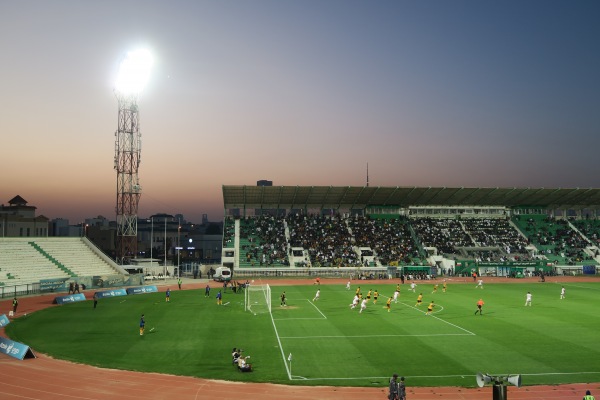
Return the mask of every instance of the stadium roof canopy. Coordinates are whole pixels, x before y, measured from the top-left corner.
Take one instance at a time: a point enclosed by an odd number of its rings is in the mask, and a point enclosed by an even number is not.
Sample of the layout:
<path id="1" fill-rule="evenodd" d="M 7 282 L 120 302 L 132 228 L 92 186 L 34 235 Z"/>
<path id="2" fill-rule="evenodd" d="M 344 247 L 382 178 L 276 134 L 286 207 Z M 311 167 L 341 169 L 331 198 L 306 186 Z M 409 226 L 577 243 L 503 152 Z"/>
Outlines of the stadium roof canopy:
<path id="1" fill-rule="evenodd" d="M 395 207 L 406 208 L 410 206 L 492 206 L 575 209 L 600 208 L 600 189 L 594 188 L 475 188 L 453 187 L 419 187 L 327 186 L 247 186 L 223 185 L 223 197 L 225 209 L 239 208 L 288 209 L 302 208 L 339 209 L 361 209 L 373 206 Z"/>

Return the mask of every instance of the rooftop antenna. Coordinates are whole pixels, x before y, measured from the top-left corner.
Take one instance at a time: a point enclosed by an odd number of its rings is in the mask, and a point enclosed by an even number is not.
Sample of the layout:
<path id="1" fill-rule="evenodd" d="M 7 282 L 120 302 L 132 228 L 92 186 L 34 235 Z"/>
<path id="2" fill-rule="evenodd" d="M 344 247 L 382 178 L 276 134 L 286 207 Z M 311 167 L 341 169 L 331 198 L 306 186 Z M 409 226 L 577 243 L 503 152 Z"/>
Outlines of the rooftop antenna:
<path id="1" fill-rule="evenodd" d="M 368 166 L 368 161 L 367 164 L 367 177 L 366 186 L 369 187 L 369 181 Z"/>

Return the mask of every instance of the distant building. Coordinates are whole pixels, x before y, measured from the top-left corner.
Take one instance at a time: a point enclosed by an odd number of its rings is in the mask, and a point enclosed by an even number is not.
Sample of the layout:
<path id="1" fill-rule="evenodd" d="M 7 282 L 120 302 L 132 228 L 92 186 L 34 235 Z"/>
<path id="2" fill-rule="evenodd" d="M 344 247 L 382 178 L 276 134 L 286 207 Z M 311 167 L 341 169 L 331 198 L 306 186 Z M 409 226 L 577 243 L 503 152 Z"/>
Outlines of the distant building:
<path id="1" fill-rule="evenodd" d="M 110 225 L 110 221 L 106 218 L 102 216 L 98 216 L 94 218 L 87 218 L 85 219 L 85 223 L 87 227 L 99 227 L 108 228 Z"/>
<path id="2" fill-rule="evenodd" d="M 49 219 L 43 215 L 35 216 L 37 207 L 28 205 L 27 201 L 18 195 L 8 202 L 8 205 L 0 205 L 0 233 L 2 237 L 44 237 L 48 236 L 48 226 Z"/>
<path id="3" fill-rule="evenodd" d="M 86 218 L 85 223 L 81 228 L 84 236 L 92 242 L 106 254 L 112 257 L 114 257 L 116 253 L 116 222 L 112 222 L 102 216 L 98 216 L 95 218 Z"/>
<path id="4" fill-rule="evenodd" d="M 220 259 L 222 240 L 222 222 L 216 223 L 210 223 L 206 217 L 207 222 L 199 225 L 188 222 L 178 224 L 185 219 L 180 215 L 176 217 L 162 213 L 153 215 L 147 219 L 138 219 L 138 258 L 152 258 L 163 263 L 165 258 L 174 265 L 189 263 L 217 263 Z"/>
<path id="5" fill-rule="evenodd" d="M 54 237 L 63 236 L 69 236 L 69 220 L 62 218 L 55 218 L 50 221 L 50 227 L 49 232 L 50 230 L 49 236 L 56 236 Z"/>

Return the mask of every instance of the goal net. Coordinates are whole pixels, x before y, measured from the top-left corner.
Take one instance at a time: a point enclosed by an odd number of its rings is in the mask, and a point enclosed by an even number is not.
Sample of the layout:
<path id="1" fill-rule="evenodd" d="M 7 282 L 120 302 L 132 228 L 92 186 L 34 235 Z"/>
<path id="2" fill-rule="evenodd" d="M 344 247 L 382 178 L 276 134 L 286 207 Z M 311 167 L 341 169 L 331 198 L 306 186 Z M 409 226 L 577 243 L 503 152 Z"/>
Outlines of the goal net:
<path id="1" fill-rule="evenodd" d="M 246 288 L 245 293 L 245 310 L 252 312 L 255 314 L 260 313 L 271 313 L 271 287 L 267 284 L 251 284 Z"/>

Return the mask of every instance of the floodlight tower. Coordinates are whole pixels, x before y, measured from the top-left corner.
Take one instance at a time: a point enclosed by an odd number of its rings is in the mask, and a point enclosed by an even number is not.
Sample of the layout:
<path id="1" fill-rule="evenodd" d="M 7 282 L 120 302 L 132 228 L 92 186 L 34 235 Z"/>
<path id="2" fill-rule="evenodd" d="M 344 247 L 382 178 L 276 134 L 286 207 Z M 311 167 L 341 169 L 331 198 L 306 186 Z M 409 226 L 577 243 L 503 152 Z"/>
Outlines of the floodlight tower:
<path id="1" fill-rule="evenodd" d="M 146 50 L 140 50 L 128 53 L 126 58 L 121 63 L 114 91 L 118 101 L 118 128 L 115 134 L 115 149 L 114 168 L 117 173 L 116 219 L 117 227 L 116 260 L 122 264 L 125 260 L 137 256 L 137 218 L 138 206 L 141 194 L 141 187 L 139 183 L 138 170 L 141 158 L 141 136 L 139 122 L 139 113 L 137 101 L 142 90 L 148 79 L 152 60 L 150 53 Z"/>

